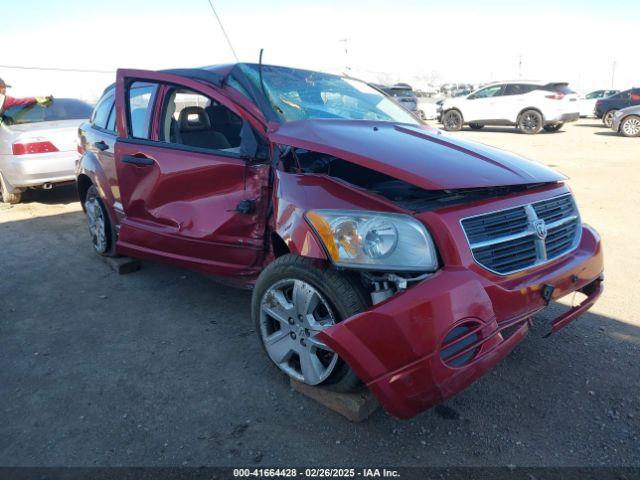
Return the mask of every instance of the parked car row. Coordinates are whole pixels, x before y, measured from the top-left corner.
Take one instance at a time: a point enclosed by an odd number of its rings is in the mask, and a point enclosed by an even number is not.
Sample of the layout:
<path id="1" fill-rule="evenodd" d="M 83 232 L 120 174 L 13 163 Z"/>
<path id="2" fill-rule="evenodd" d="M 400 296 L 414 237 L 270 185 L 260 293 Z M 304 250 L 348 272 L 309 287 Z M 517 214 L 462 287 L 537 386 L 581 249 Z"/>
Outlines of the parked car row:
<path id="1" fill-rule="evenodd" d="M 266 358 L 292 379 L 332 391 L 352 392 L 367 387 L 390 414 L 406 419 L 455 395 L 499 363 L 527 334 L 531 318 L 552 300 L 580 291 L 586 299 L 551 322 L 550 333 L 559 330 L 593 305 L 601 293 L 603 264 L 599 235 L 580 220 L 578 208 L 563 176 L 540 164 L 494 148 L 456 138 L 424 124 L 380 91 L 352 78 L 290 68 L 241 63 L 226 66 L 158 72 L 119 69 L 116 84 L 106 89 L 90 119 L 79 127 L 80 158 L 76 174 L 78 193 L 87 217 L 92 247 L 100 256 L 121 255 L 164 262 L 229 279 L 232 283 L 252 288 L 251 313 Z"/>
<path id="2" fill-rule="evenodd" d="M 564 82 L 545 83 L 519 80 L 510 82 L 497 82 L 488 85 L 467 95 L 447 99 L 442 102 L 440 119 L 446 131 L 458 131 L 466 124 L 473 129 L 480 129 L 487 125 L 516 126 L 522 133 L 535 134 L 543 129 L 550 132 L 559 130 L 566 123 L 579 119 L 578 95 Z"/>
<path id="3" fill-rule="evenodd" d="M 411 112 L 419 118 L 425 120 L 425 113 L 419 108 L 418 98 L 411 86 L 405 83 L 398 83 L 391 86 L 371 85 L 379 89 L 397 101 L 402 107 Z"/>
<path id="4" fill-rule="evenodd" d="M 601 118 L 606 127 L 611 128 L 613 124 L 613 119 L 614 115 L 617 111 L 628 107 L 640 105 L 640 88 L 632 88 L 604 98 L 598 99 L 595 103 L 594 113 L 597 118 Z"/>
<path id="5" fill-rule="evenodd" d="M 595 104 L 598 99 L 605 98 L 615 94 L 619 93 L 619 90 L 597 90 L 588 93 L 579 99 L 580 117 L 586 117 L 595 116 Z"/>

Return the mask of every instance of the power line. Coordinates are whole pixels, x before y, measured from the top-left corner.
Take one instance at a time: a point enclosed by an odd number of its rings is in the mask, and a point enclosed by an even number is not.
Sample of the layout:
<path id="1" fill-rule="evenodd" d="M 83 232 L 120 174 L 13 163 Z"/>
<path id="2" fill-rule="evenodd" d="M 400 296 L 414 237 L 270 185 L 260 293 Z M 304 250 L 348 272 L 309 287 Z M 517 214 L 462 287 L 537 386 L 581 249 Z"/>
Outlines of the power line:
<path id="1" fill-rule="evenodd" d="M 99 70 L 95 70 L 74 68 L 68 68 L 46 67 L 26 66 L 4 65 L 0 65 L 0 68 L 13 69 L 29 70 L 50 71 L 72 72 L 83 73 L 97 73 L 112 74 L 116 71 Z"/>
<path id="2" fill-rule="evenodd" d="M 218 22 L 222 32 L 225 37 L 228 44 L 236 60 L 236 61 L 240 62 L 231 42 L 231 41 L 224 28 L 220 18 L 217 13 L 211 0 L 207 0 Z"/>

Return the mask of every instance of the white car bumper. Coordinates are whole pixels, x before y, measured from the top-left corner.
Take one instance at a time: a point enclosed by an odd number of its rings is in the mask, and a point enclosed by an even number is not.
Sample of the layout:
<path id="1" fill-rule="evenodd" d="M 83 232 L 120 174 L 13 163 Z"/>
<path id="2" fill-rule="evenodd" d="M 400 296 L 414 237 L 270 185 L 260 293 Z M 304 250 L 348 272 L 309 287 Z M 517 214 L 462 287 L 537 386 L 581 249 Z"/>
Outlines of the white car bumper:
<path id="1" fill-rule="evenodd" d="M 25 155 L 0 155 L 0 170 L 6 182 L 16 188 L 39 186 L 48 183 L 59 183 L 75 180 L 75 164 L 80 155 L 75 151 L 67 151 L 63 152 Z"/>

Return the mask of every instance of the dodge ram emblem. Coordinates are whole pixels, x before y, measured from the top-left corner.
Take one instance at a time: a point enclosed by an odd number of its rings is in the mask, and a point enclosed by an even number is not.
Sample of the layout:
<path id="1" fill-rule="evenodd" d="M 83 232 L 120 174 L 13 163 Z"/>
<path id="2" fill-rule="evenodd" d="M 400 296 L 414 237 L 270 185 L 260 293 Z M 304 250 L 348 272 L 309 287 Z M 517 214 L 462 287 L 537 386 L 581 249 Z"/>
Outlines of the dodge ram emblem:
<path id="1" fill-rule="evenodd" d="M 547 236 L 548 231 L 547 228 L 545 221 L 542 219 L 538 219 L 534 221 L 532 225 L 535 232 L 535 233 L 540 240 L 544 240 Z"/>

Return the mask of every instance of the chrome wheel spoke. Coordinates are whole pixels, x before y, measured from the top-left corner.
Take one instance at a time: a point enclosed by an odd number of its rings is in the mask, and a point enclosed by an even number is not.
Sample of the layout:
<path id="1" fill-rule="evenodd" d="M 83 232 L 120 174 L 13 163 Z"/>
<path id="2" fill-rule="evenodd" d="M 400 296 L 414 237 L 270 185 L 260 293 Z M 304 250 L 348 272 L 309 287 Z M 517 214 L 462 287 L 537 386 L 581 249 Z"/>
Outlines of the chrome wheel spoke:
<path id="1" fill-rule="evenodd" d="M 316 291 L 311 286 L 304 282 L 297 280 L 294 282 L 293 295 L 293 301 L 296 310 L 299 315 L 305 316 L 313 313 L 320 301 L 320 299 Z"/>
<path id="2" fill-rule="evenodd" d="M 333 352 L 333 350 L 326 345 L 326 344 L 319 340 L 318 340 L 316 336 L 311 336 L 311 337 L 307 339 L 307 344 L 310 348 L 314 349 L 319 349 L 324 350 L 329 352 Z"/>
<path id="3" fill-rule="evenodd" d="M 289 332 L 281 330 L 277 331 L 265 338 L 265 346 L 269 355 L 273 360 L 275 362 L 279 364 L 288 361 L 292 354 L 295 353 L 296 343 L 289 337 Z"/>
<path id="4" fill-rule="evenodd" d="M 300 362 L 302 374 L 305 382 L 312 384 L 316 384 L 323 380 L 323 374 L 326 369 L 319 359 L 316 354 L 308 350 L 300 354 Z"/>

